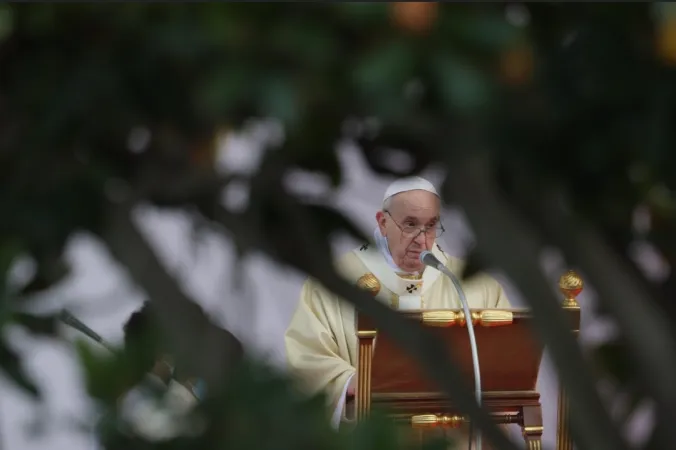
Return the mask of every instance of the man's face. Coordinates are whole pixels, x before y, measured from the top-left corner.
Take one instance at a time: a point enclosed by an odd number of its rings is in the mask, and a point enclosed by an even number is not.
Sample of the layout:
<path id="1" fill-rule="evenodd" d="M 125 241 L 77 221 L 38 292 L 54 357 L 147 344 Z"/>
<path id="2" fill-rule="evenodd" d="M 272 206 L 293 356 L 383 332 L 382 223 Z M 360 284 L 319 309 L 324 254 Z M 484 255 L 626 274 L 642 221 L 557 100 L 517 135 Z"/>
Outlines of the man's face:
<path id="1" fill-rule="evenodd" d="M 381 232 L 388 240 L 389 246 L 394 262 L 403 270 L 407 272 L 421 271 L 423 267 L 419 258 L 423 251 L 432 249 L 436 238 L 436 226 L 438 226 L 440 207 L 440 202 L 438 196 L 423 190 L 415 190 L 398 194 L 391 198 L 390 208 L 386 212 L 380 211 L 376 216 Z M 421 232 L 424 227 L 429 227 L 429 231 L 425 233 Z"/>

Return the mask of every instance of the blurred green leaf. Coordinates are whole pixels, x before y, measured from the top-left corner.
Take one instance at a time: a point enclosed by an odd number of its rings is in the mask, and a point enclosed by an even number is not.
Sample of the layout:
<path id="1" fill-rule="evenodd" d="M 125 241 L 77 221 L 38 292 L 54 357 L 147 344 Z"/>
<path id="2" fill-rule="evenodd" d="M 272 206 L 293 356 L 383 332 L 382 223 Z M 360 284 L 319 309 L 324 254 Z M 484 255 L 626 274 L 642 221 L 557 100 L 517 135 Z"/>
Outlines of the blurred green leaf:
<path id="1" fill-rule="evenodd" d="M 75 343 L 76 350 L 83 368 L 88 393 L 94 398 L 100 401 L 105 405 L 111 405 L 118 399 L 120 395 L 140 381 L 140 377 L 135 378 L 131 376 L 134 370 L 130 366 L 134 363 L 121 353 L 112 354 L 93 349 L 88 342 L 79 339 Z"/>
<path id="2" fill-rule="evenodd" d="M 284 145 L 281 151 L 294 166 L 313 172 L 318 172 L 327 176 L 334 187 L 338 186 L 342 181 L 342 168 L 335 148 L 341 135 L 341 123 L 336 122 L 335 112 L 324 105 L 320 105 L 313 110 L 309 110 L 302 127 L 289 129 Z M 318 153 L 316 149 L 330 149 L 332 150 Z"/>
<path id="3" fill-rule="evenodd" d="M 251 97 L 257 90 L 258 84 L 256 69 L 244 61 L 239 64 L 225 64 L 210 74 L 206 74 L 202 83 L 197 87 L 194 101 L 197 108 L 204 116 L 227 117 L 241 107 L 253 104 Z"/>
<path id="4" fill-rule="evenodd" d="M 339 2 L 341 3 L 330 4 L 333 8 L 356 26 L 381 26 L 386 23 L 389 17 L 389 11 L 390 7 L 388 3 L 356 2 Z"/>
<path id="5" fill-rule="evenodd" d="M 416 70 L 416 62 L 415 47 L 410 41 L 403 39 L 393 39 L 367 49 L 360 56 L 352 72 L 352 79 L 356 88 L 368 103 L 369 108 L 374 114 L 384 118 L 397 117 L 402 114 L 405 106 L 404 95 L 405 84 L 415 78 Z"/>
<path id="6" fill-rule="evenodd" d="M 57 5 L 53 4 L 46 4 L 44 5 L 22 5 L 21 13 L 21 19 L 25 20 L 26 22 L 22 24 L 31 36 L 40 37 L 56 30 L 57 25 Z"/>
<path id="7" fill-rule="evenodd" d="M 239 367 L 229 383 L 223 397 L 209 399 L 202 407 L 220 419 L 212 425 L 219 428 L 227 427 L 227 432 L 219 435 L 218 448 L 226 448 L 234 450 L 245 450 L 250 448 L 251 442 L 256 442 L 256 450 L 273 450 L 282 448 L 307 450 L 324 449 L 366 450 L 402 448 L 398 430 L 392 422 L 377 412 L 362 423 L 354 430 L 343 428 L 337 433 L 329 424 L 326 408 L 326 400 L 323 395 L 307 397 L 298 391 L 293 380 L 267 364 L 249 359 Z M 261 436 L 260 429 L 265 429 L 266 433 Z"/>
<path id="8" fill-rule="evenodd" d="M 12 316 L 13 321 L 17 324 L 25 328 L 29 331 L 36 334 L 51 336 L 56 334 L 58 327 L 58 320 L 56 316 L 52 315 L 43 316 L 27 313 L 14 313 Z"/>
<path id="9" fill-rule="evenodd" d="M 265 117 L 269 117 L 279 119 L 285 127 L 295 127 L 301 118 L 300 105 L 297 86 L 295 81 L 289 77 L 277 76 L 270 74 L 262 81 L 260 91 L 258 94 L 261 114 Z"/>
<path id="10" fill-rule="evenodd" d="M 35 384 L 25 372 L 23 368 L 20 356 L 8 346 L 3 338 L 0 342 L 0 367 L 7 377 L 19 386 L 23 390 L 34 397 L 40 398 L 41 394 L 38 388 Z"/>
<path id="11" fill-rule="evenodd" d="M 6 290 L 9 286 L 7 284 L 10 271 L 16 259 L 21 253 L 23 249 L 18 240 L 11 238 L 3 240 L 0 239 L 0 300 L 7 294 Z M 0 302 L 0 312 L 3 306 Z"/>
<path id="12" fill-rule="evenodd" d="M 435 433 L 435 436 L 431 438 L 427 436 L 420 443 L 418 440 L 419 436 L 417 432 L 411 430 L 407 430 L 405 426 L 395 426 L 387 416 L 385 411 L 374 410 L 370 413 L 368 421 L 356 425 L 350 436 L 352 440 L 351 450 L 391 449 L 400 448 L 418 448 L 421 450 L 447 450 L 455 448 L 449 440 L 439 435 L 444 433 Z M 404 442 L 409 441 L 407 446 Z"/>
<path id="13" fill-rule="evenodd" d="M 212 43 L 218 45 L 227 50 L 240 50 L 250 48 L 257 40 L 258 34 L 252 29 L 251 22 L 251 17 L 236 3 L 210 3 L 204 5 L 199 9 L 200 21 L 203 26 L 202 30 L 211 38 Z"/>
<path id="14" fill-rule="evenodd" d="M 70 268 L 64 259 L 50 257 L 46 257 L 39 260 L 36 272 L 30 281 L 21 289 L 20 294 L 26 296 L 44 291 L 49 288 L 54 286 L 66 278 L 70 273 Z"/>
<path id="15" fill-rule="evenodd" d="M 477 274 L 486 272 L 487 268 L 481 258 L 480 254 L 476 250 L 470 251 L 465 259 L 465 264 L 462 272 L 461 279 L 466 280 L 470 279 Z"/>
<path id="16" fill-rule="evenodd" d="M 493 98 L 492 83 L 485 73 L 469 63 L 449 54 L 438 54 L 434 61 L 433 68 L 437 84 L 444 103 L 449 113 L 471 114 L 486 109 L 490 104 Z"/>
<path id="17" fill-rule="evenodd" d="M 442 30 L 446 37 L 460 43 L 457 47 L 462 48 L 469 46 L 473 50 L 482 50 L 489 51 L 494 54 L 512 46 L 519 40 L 523 38 L 525 27 L 519 27 L 511 24 L 507 19 L 505 11 L 506 4 L 488 4 L 483 12 L 470 8 L 460 9 L 455 5 L 444 5 L 440 14 L 438 27 Z M 520 8 L 522 14 L 527 21 L 529 12 L 527 8 Z M 517 9 L 521 5 L 514 5 Z"/>
<path id="18" fill-rule="evenodd" d="M 369 238 L 350 220 L 342 213 L 329 206 L 315 204 L 313 205 L 306 205 L 309 211 L 314 223 L 316 223 L 324 235 L 331 236 L 339 232 L 347 234 L 358 242 L 369 242 Z"/>
<path id="19" fill-rule="evenodd" d="M 425 133 L 412 126 L 410 121 L 407 121 L 408 128 L 397 126 L 397 122 L 383 128 L 376 135 L 364 133 L 357 141 L 370 168 L 376 173 L 404 177 L 414 175 L 425 169 L 433 160 L 429 143 L 434 139 L 420 139 Z M 413 162 L 409 165 L 393 166 L 388 159 L 389 152 L 395 149 L 402 152 Z M 431 124 L 424 120 L 426 126 Z"/>
<path id="20" fill-rule="evenodd" d="M 323 24 L 314 21 L 307 17 L 292 17 L 285 21 L 277 23 L 271 31 L 268 40 L 270 51 L 283 57 L 294 63 L 300 68 L 313 70 L 324 70 L 335 65 L 336 54 L 341 51 L 339 37 Z"/>
<path id="21" fill-rule="evenodd" d="M 12 33 L 14 26 L 14 20 L 13 11 L 10 6 L 4 4 L 0 6 L 0 43 L 6 39 Z"/>
<path id="22" fill-rule="evenodd" d="M 620 341 L 612 341 L 599 345 L 594 351 L 594 359 L 599 368 L 604 371 L 606 375 L 610 375 L 613 379 L 621 385 L 627 385 L 632 383 L 637 374 L 630 357 L 626 344 Z"/>

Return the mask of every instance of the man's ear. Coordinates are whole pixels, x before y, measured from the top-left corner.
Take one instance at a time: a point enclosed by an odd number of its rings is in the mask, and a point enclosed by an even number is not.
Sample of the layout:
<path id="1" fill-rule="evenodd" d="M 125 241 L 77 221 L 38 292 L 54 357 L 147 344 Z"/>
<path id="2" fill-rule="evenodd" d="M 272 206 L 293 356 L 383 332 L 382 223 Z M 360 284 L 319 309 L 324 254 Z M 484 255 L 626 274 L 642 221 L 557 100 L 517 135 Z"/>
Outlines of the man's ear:
<path id="1" fill-rule="evenodd" d="M 380 230 L 381 234 L 385 235 L 386 215 L 383 211 L 378 211 L 376 214 L 376 220 Z"/>

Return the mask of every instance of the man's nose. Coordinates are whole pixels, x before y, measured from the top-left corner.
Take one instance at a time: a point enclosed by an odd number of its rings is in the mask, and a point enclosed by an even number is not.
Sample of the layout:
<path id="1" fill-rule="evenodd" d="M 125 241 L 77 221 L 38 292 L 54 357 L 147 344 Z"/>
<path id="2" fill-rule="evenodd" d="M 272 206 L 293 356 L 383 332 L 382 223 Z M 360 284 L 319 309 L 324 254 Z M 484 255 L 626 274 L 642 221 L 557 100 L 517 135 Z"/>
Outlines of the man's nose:
<path id="1" fill-rule="evenodd" d="M 420 231 L 414 240 L 419 245 L 424 247 L 426 244 L 426 234 L 422 231 Z"/>

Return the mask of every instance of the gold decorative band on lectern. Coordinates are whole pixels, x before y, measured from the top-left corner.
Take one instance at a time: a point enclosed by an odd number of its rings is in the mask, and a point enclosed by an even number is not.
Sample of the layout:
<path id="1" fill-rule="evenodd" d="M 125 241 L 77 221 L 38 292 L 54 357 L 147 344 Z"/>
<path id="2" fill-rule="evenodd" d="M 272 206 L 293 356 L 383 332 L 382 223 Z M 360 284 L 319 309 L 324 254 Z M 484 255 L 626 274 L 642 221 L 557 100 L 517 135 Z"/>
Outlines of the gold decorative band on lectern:
<path id="1" fill-rule="evenodd" d="M 457 415 L 446 415 L 424 414 L 422 415 L 415 415 L 411 417 L 411 426 L 414 428 L 432 428 L 436 427 L 453 428 L 458 428 L 466 421 L 464 417 Z"/>
<path id="2" fill-rule="evenodd" d="M 434 311 L 422 311 L 422 321 L 423 325 L 435 327 L 461 326 L 465 326 L 466 323 L 464 311 L 440 310 Z M 480 311 L 475 311 L 471 312 L 472 321 L 473 325 L 487 327 L 509 325 L 513 323 L 513 312 L 500 310 L 484 310 Z"/>

